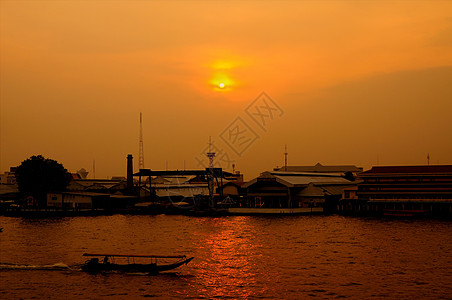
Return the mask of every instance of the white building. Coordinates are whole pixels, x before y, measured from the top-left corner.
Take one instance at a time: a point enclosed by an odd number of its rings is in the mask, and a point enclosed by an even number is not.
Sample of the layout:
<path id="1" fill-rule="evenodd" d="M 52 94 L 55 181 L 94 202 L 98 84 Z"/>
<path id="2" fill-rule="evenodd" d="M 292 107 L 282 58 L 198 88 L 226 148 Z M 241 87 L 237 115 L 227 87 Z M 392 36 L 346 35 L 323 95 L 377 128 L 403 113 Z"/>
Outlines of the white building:
<path id="1" fill-rule="evenodd" d="M 96 207 L 100 207 L 106 200 L 107 202 L 110 195 L 106 194 L 93 193 L 73 192 L 56 192 L 52 193 L 47 193 L 47 207 L 63 208 L 61 207 L 74 209 L 78 208 L 89 209 Z"/>
<path id="2" fill-rule="evenodd" d="M 0 184 L 9 185 L 11 185 L 16 184 L 16 180 L 15 173 L 16 167 L 11 167 L 9 173 L 8 171 L 2 174 L 0 174 Z"/>

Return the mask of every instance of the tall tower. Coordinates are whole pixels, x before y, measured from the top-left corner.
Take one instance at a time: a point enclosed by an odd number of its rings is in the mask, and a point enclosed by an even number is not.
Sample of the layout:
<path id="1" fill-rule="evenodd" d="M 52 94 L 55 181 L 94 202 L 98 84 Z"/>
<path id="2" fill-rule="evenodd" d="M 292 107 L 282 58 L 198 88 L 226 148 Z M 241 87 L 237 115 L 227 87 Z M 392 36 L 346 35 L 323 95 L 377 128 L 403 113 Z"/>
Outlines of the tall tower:
<path id="1" fill-rule="evenodd" d="M 140 124 L 139 141 L 139 169 L 144 169 L 144 158 L 143 141 L 142 123 L 142 114 L 140 111 Z"/>

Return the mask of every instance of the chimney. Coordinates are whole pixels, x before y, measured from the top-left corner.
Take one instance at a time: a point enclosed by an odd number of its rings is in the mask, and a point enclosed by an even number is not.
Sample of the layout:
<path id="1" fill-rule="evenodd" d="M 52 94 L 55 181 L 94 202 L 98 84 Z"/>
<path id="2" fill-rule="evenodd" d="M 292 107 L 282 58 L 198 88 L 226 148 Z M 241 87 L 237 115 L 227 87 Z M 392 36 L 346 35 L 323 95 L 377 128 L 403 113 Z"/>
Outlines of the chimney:
<path id="1" fill-rule="evenodd" d="M 133 192 L 133 157 L 130 153 L 127 157 L 127 189 L 129 193 Z"/>

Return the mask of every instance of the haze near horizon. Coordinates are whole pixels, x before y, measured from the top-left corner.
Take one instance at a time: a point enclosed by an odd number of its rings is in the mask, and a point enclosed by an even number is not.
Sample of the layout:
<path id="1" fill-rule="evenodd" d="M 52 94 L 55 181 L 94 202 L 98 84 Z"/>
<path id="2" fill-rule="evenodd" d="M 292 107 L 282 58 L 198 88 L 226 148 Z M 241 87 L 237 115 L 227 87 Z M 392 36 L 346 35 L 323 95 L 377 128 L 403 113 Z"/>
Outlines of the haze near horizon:
<path id="1" fill-rule="evenodd" d="M 7 1 L 0 1 L 0 173 L 34 155 L 42 155 L 62 163 L 71 173 L 84 168 L 93 174 L 93 160 L 97 178 L 126 175 L 126 154 L 133 154 L 136 170 L 138 166 L 139 115 L 142 111 L 145 168 L 158 169 L 202 169 L 210 135 L 214 142 L 218 164 L 230 171 L 233 164 L 250 179 L 262 172 L 284 164 L 284 147 L 287 143 L 289 165 L 356 165 L 367 169 L 374 165 L 412 165 L 427 164 L 427 154 L 431 164 L 452 164 L 452 1 L 253 1 L 98 1 L 94 2 L 56 1 Z"/>

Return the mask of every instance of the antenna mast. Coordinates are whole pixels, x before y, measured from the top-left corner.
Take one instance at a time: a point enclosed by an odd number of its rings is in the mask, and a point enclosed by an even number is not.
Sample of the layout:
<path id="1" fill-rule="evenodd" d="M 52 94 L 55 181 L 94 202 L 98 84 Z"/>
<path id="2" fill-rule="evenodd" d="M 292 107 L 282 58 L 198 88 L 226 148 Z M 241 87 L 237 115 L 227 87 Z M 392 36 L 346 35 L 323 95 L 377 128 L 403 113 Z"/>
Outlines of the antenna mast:
<path id="1" fill-rule="evenodd" d="M 216 153 L 211 151 L 212 141 L 211 143 L 211 138 L 209 135 L 209 149 L 207 154 L 206 155 L 209 159 L 209 168 L 213 168 L 214 166 L 214 158 L 216 154 Z"/>
<path id="2" fill-rule="evenodd" d="M 288 154 L 287 149 L 287 145 L 285 145 L 285 151 L 284 155 L 285 159 L 284 166 L 284 171 L 287 171 L 287 158 Z"/>
<path id="3" fill-rule="evenodd" d="M 142 114 L 140 111 L 140 124 L 139 141 L 139 169 L 144 169 L 144 158 L 143 141 L 142 123 Z"/>

